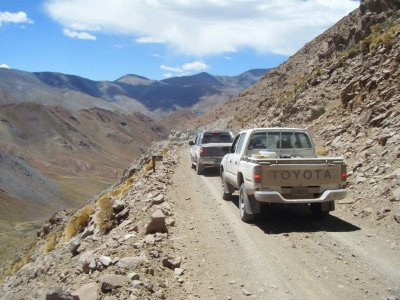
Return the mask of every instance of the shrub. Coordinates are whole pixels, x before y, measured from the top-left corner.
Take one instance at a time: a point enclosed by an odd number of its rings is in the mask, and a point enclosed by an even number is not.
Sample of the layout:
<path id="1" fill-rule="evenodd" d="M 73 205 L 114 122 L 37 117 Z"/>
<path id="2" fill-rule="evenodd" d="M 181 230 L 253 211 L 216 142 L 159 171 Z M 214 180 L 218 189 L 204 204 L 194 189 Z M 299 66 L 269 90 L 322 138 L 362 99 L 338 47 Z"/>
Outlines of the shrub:
<path id="1" fill-rule="evenodd" d="M 85 206 L 77 212 L 77 213 L 66 226 L 65 230 L 64 231 L 64 235 L 63 242 L 68 241 L 84 228 L 86 227 L 89 222 L 91 214 L 95 211 L 93 205 L 90 204 Z"/>
<path id="2" fill-rule="evenodd" d="M 97 224 L 99 228 L 102 233 L 107 233 L 111 229 L 113 224 L 112 220 L 114 215 L 113 208 L 113 203 L 110 192 L 100 198 L 97 202 L 96 205 L 99 210 L 98 214 L 97 215 Z"/>
<path id="3" fill-rule="evenodd" d="M 53 251 L 55 249 L 57 242 L 57 235 L 54 231 L 53 233 L 51 233 L 47 242 L 44 248 L 44 252 L 47 253 Z"/>
<path id="4" fill-rule="evenodd" d="M 169 150 L 166 146 L 165 148 L 163 148 L 160 152 L 161 155 L 163 156 L 167 154 Z"/>

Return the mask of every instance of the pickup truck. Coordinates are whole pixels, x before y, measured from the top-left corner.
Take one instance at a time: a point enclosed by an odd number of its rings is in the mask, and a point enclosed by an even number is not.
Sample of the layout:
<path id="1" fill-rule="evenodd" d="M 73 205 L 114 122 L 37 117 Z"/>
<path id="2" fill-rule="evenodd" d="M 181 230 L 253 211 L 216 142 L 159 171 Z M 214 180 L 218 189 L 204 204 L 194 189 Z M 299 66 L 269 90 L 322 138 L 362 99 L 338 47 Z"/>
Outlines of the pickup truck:
<path id="1" fill-rule="evenodd" d="M 335 208 L 334 201 L 342 199 L 346 196 L 346 167 L 342 157 L 317 157 L 314 141 L 306 129 L 295 128 L 259 128 L 241 131 L 235 138 L 229 153 L 224 156 L 220 165 L 220 170 L 222 185 L 222 199 L 230 200 L 234 191 L 239 189 L 239 208 L 241 220 L 248 223 L 253 222 L 260 211 L 260 205 L 277 203 L 284 204 L 304 203 L 310 206 L 312 215 L 318 218 L 324 218 Z"/>
<path id="2" fill-rule="evenodd" d="M 192 146 L 190 152 L 192 169 L 194 166 L 196 171 L 198 175 L 202 174 L 205 168 L 219 168 L 222 158 L 225 154 L 229 152 L 232 144 L 233 139 L 233 135 L 230 131 L 220 130 L 211 130 L 207 131 L 203 131 L 197 134 L 195 141 L 190 141 L 188 144 Z"/>

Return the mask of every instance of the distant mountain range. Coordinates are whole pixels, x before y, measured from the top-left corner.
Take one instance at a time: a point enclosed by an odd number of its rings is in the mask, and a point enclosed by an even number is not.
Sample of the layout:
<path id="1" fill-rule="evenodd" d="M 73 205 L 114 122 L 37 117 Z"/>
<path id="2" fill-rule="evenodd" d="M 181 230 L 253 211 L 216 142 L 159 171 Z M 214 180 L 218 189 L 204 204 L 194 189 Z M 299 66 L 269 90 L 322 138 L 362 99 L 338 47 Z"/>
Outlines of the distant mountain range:
<path id="1" fill-rule="evenodd" d="M 113 111 L 130 112 L 140 112 L 156 119 L 160 119 L 166 114 L 181 108 L 188 109 L 198 114 L 208 111 L 211 107 L 228 99 L 258 81 L 268 70 L 264 69 L 251 70 L 236 76 L 214 76 L 204 72 L 191 76 L 175 77 L 159 81 L 132 74 L 124 76 L 114 81 L 94 81 L 77 76 L 51 72 L 43 72 L 33 73 L 9 69 L 0 69 L 0 105 L 12 103 L 31 102 L 46 105 L 57 105 L 75 111 L 88 108 L 97 107 Z"/>
<path id="2" fill-rule="evenodd" d="M 21 222 L 30 222 L 49 215 L 53 211 L 78 205 L 92 195 L 110 186 L 124 169 L 153 142 L 167 137 L 169 128 L 176 126 L 179 121 L 190 119 L 237 94 L 261 78 L 268 70 L 252 70 L 234 77 L 224 76 L 213 76 L 205 72 L 191 76 L 171 78 L 159 81 L 136 75 L 126 75 L 114 81 L 95 81 L 76 76 L 50 72 L 31 73 L 17 70 L 0 68 L 0 233 L 11 231 L 18 235 L 16 228 L 20 228 Z"/>

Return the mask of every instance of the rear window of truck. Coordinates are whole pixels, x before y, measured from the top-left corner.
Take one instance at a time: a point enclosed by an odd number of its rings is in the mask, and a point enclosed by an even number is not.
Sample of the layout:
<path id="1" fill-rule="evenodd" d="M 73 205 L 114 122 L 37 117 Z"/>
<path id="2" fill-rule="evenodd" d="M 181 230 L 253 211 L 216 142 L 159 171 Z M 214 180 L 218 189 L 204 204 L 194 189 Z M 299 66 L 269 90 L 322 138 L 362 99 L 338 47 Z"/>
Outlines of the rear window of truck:
<path id="1" fill-rule="evenodd" d="M 302 132 L 254 132 L 251 137 L 248 146 L 248 150 L 262 150 L 266 149 L 270 150 L 281 149 L 309 149 L 312 147 L 311 142 L 307 134 Z"/>
<path id="2" fill-rule="evenodd" d="M 233 140 L 230 134 L 226 133 L 205 133 L 203 136 L 201 144 L 215 143 L 232 143 Z"/>

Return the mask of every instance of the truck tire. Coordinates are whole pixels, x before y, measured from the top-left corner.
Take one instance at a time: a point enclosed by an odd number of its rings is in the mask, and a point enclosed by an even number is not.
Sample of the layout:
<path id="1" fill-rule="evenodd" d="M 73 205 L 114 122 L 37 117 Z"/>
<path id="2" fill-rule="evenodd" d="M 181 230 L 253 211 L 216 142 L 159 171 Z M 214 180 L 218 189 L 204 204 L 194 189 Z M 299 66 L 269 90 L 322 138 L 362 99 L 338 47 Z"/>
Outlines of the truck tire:
<path id="1" fill-rule="evenodd" d="M 204 169 L 198 161 L 196 164 L 196 168 L 195 168 L 197 175 L 199 175 L 203 174 Z"/>
<path id="2" fill-rule="evenodd" d="M 312 216 L 315 220 L 316 219 L 322 220 L 327 218 L 329 214 L 329 210 L 327 211 L 323 210 L 322 207 L 321 203 L 312 203 L 311 206 L 311 210 Z"/>
<path id="3" fill-rule="evenodd" d="M 225 200 L 231 200 L 232 196 L 232 192 L 233 188 L 230 184 L 226 182 L 224 178 L 222 172 L 221 174 L 221 187 L 222 199 Z"/>
<path id="4" fill-rule="evenodd" d="M 240 187 L 239 194 L 239 205 L 240 217 L 242 221 L 246 223 L 253 223 L 257 215 L 253 213 L 249 213 L 246 208 L 247 207 L 251 207 L 251 201 L 256 201 L 253 196 L 249 196 L 246 191 L 244 183 L 242 183 Z"/>

